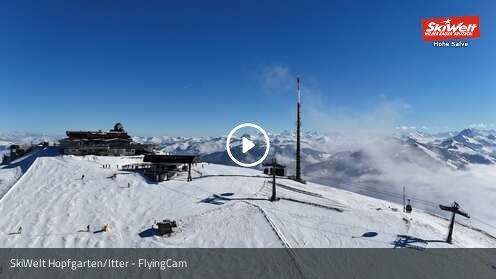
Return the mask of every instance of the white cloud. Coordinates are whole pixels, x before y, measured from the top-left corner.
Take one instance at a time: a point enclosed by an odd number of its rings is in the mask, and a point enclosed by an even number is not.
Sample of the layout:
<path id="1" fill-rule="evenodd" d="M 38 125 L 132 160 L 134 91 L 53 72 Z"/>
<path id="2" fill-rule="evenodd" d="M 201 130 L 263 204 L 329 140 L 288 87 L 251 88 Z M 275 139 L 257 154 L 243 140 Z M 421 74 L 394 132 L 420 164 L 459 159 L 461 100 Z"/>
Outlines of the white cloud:
<path id="1" fill-rule="evenodd" d="M 390 135 L 394 133 L 396 127 L 400 127 L 406 129 L 413 129 L 416 127 L 402 126 L 397 125 L 402 116 L 403 108 L 403 103 L 384 99 L 381 99 L 375 104 L 366 109 L 359 111 L 342 107 L 343 106 L 329 105 L 325 104 L 320 98 L 313 96 L 314 97 L 304 99 L 303 114 L 307 117 L 303 120 L 312 125 L 312 128 L 325 132 L 338 132 L 363 138 L 373 135 Z"/>
<path id="2" fill-rule="evenodd" d="M 333 132 L 337 131 L 345 134 L 349 134 L 367 136 L 371 134 L 393 134 L 398 122 L 405 111 L 410 110 L 412 106 L 402 101 L 392 100 L 383 94 L 378 95 L 377 103 L 366 109 L 358 112 L 354 109 L 336 105 L 323 100 L 323 96 L 330 93 L 322 91 L 315 79 L 308 75 L 302 77 L 302 107 L 304 129 L 311 130 L 316 130 L 324 132 Z M 278 64 L 268 66 L 264 66 L 258 72 L 258 79 L 263 89 L 269 92 L 276 93 L 295 93 L 296 89 L 296 75 L 289 67 Z M 331 94 L 346 94 L 346 92 L 334 92 Z M 409 129 L 416 129 L 410 126 Z"/>
<path id="3" fill-rule="evenodd" d="M 402 101 L 392 99 L 384 94 L 378 94 L 376 103 L 365 109 L 358 111 L 353 108 L 348 108 L 338 105 L 330 103 L 323 96 L 331 93 L 322 90 L 315 79 L 308 75 L 302 77 L 302 107 L 304 129 L 311 130 L 316 130 L 324 132 L 339 132 L 345 134 L 364 137 L 372 135 L 392 135 L 395 131 L 395 127 L 399 126 L 398 123 L 406 112 L 412 109 L 411 105 Z M 262 88 L 267 91 L 273 93 L 295 93 L 296 89 L 296 78 L 297 74 L 288 67 L 282 64 L 274 64 L 261 67 L 257 74 L 258 80 Z M 414 130 L 418 127 L 410 126 L 404 126 L 404 129 Z M 333 92 L 331 94 L 345 94 L 348 92 Z"/>
<path id="4" fill-rule="evenodd" d="M 296 75 L 292 74 L 289 68 L 285 66 L 279 65 L 273 65 L 269 66 L 265 66 L 260 70 L 258 75 L 259 81 L 263 89 L 269 92 L 279 93 L 294 92 L 295 88 L 295 81 Z"/>
<path id="5" fill-rule="evenodd" d="M 407 131 L 412 130 L 416 130 L 416 127 L 414 126 L 406 126 L 402 125 L 404 126 L 397 126 L 396 129 L 398 130 Z M 425 127 L 424 125 L 423 127 Z"/>
<path id="6" fill-rule="evenodd" d="M 477 124 L 473 124 L 469 125 L 470 128 L 485 129 L 489 127 L 491 125 L 488 125 L 484 123 L 479 123 Z"/>

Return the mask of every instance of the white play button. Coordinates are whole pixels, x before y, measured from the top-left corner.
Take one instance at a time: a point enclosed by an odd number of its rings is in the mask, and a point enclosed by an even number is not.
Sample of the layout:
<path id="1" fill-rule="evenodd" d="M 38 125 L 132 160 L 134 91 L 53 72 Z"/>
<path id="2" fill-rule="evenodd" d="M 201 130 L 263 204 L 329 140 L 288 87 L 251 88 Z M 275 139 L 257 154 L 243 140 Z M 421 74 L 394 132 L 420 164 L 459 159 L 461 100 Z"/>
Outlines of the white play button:
<path id="1" fill-rule="evenodd" d="M 255 146 L 255 144 L 250 140 L 245 137 L 242 137 L 242 153 L 246 153 L 247 152 Z"/>
<path id="2" fill-rule="evenodd" d="M 231 130 L 226 139 L 226 147 L 227 153 L 231 160 L 238 165 L 244 167 L 253 167 L 263 162 L 269 154 L 270 146 L 270 141 L 267 133 L 258 125 L 250 123 L 243 123 Z M 231 142 L 233 139 L 233 135 L 241 129 L 253 129 L 257 132 L 249 134 L 246 133 L 242 136 L 234 140 L 235 144 L 231 147 Z M 263 137 L 265 144 L 261 142 L 259 137 L 260 133 Z M 257 146 L 256 152 L 247 152 Z M 263 155 L 259 153 L 265 146 Z M 239 144 L 239 139 L 241 139 L 241 144 Z M 239 159 L 232 155 L 237 155 Z M 234 151 L 231 151 L 232 147 Z"/>

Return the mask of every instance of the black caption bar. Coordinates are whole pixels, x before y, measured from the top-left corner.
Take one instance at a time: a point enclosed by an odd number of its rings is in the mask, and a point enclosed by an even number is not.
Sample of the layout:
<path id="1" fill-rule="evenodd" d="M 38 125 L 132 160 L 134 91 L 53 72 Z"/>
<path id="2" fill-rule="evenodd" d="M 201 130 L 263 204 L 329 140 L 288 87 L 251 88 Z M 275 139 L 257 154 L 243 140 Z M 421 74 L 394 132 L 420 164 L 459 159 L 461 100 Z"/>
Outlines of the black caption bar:
<path id="1" fill-rule="evenodd" d="M 458 278 L 496 278 L 496 249 L 188 249 L 104 249 L 90 248 L 88 249 L 0 249 L 0 278 L 78 278 L 244 278 L 285 278 L 378 278 L 383 279 L 392 278 L 396 279 L 421 278 L 449 279 Z"/>

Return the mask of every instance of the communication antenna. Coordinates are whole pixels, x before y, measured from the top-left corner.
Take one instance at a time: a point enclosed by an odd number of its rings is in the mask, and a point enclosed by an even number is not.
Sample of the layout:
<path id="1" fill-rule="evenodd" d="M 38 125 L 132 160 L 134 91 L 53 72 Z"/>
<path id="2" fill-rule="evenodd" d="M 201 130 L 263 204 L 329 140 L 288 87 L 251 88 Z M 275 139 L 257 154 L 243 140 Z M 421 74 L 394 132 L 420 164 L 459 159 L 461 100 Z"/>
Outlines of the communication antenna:
<path id="1" fill-rule="evenodd" d="M 301 155 L 300 137 L 301 127 L 301 99 L 300 82 L 300 78 L 301 77 L 297 76 L 297 129 L 296 133 L 297 138 L 296 143 L 296 180 L 298 181 L 302 181 L 301 174 L 301 159 L 300 161 Z"/>

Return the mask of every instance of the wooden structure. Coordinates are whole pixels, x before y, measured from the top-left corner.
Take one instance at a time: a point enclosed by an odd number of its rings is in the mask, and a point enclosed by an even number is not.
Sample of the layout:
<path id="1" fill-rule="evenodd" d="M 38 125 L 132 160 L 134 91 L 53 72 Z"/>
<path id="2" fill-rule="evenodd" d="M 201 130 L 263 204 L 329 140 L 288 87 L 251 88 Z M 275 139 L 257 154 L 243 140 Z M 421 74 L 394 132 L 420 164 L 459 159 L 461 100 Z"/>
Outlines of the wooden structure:
<path id="1" fill-rule="evenodd" d="M 161 236 L 166 235 L 170 236 L 173 232 L 173 228 L 177 227 L 176 221 L 166 219 L 161 222 L 158 222 L 157 224 L 158 230 L 158 234 Z"/>
<path id="2" fill-rule="evenodd" d="M 445 211 L 449 211 L 452 212 L 452 215 L 450 223 L 449 230 L 446 242 L 451 244 L 452 242 L 452 236 L 455 220 L 455 215 L 458 214 L 463 216 L 467 218 L 470 218 L 469 214 L 461 210 L 459 205 L 456 201 L 450 206 L 439 205 L 440 209 Z"/>
<path id="3" fill-rule="evenodd" d="M 145 163 L 149 163 L 150 166 L 144 169 L 144 174 L 149 177 L 155 181 L 160 182 L 166 180 L 168 180 L 178 172 L 181 171 L 187 171 L 188 173 L 187 181 L 192 181 L 191 172 L 191 165 L 196 161 L 196 156 L 190 155 L 155 155 L 145 155 L 143 161 Z M 186 170 L 183 170 L 185 166 Z"/>
<path id="4" fill-rule="evenodd" d="M 124 129 L 122 123 L 115 123 L 114 128 L 106 132 L 100 131 L 66 131 L 67 138 L 60 140 L 60 144 L 65 154 L 76 155 L 89 155 L 112 156 L 131 156 L 137 154 L 143 154 L 152 153 L 155 146 L 148 144 L 142 144 L 133 142 L 131 138 Z"/>
<path id="5" fill-rule="evenodd" d="M 123 170 L 142 170 L 151 168 L 152 165 L 149 163 L 132 163 L 134 164 L 130 164 L 122 165 L 121 168 Z"/>

